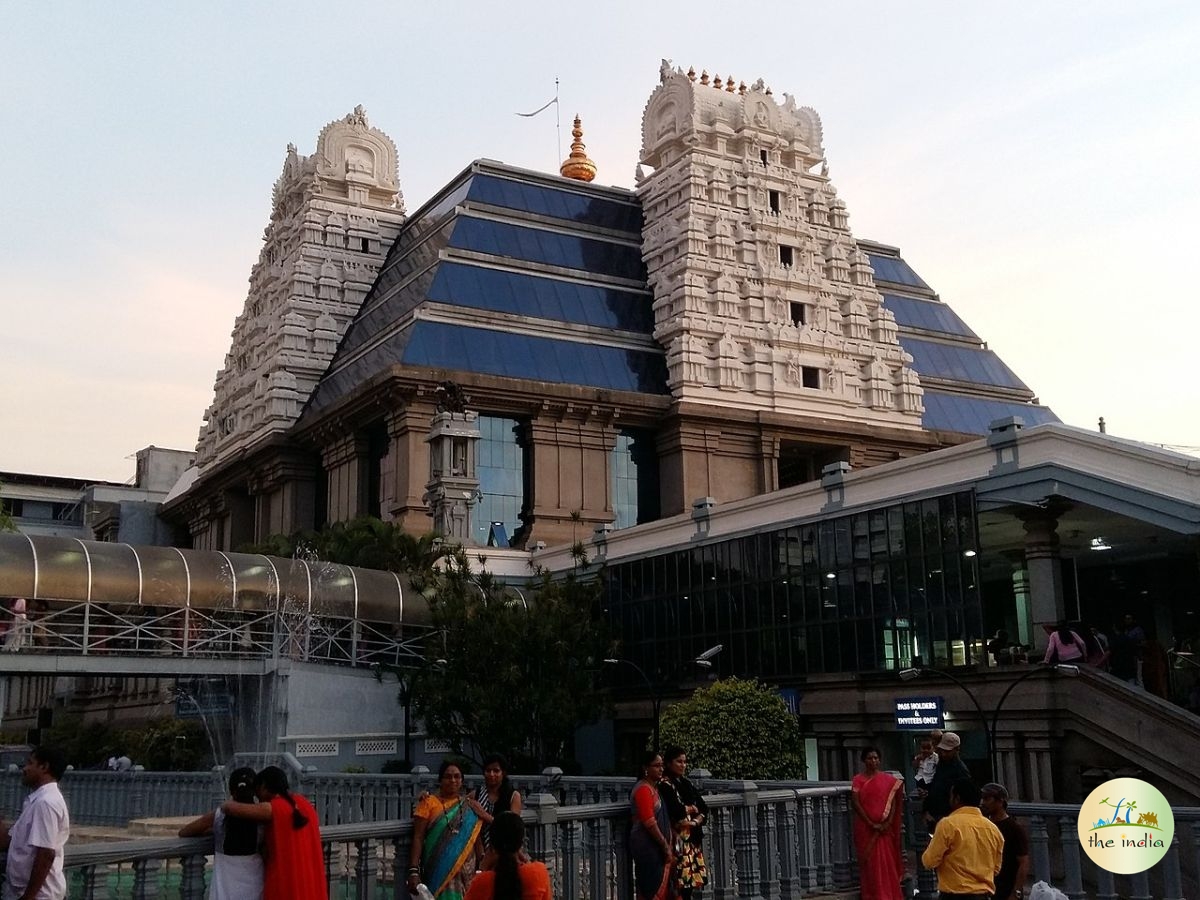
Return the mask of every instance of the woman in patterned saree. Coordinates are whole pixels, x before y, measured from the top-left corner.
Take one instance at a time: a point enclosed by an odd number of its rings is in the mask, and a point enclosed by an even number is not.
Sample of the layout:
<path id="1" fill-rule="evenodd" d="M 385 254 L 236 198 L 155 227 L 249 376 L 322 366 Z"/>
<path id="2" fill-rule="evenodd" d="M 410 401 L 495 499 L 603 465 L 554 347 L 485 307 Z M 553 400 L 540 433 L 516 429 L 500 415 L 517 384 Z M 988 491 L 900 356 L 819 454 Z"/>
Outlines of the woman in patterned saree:
<path id="1" fill-rule="evenodd" d="M 475 848 L 482 822 L 463 793 L 463 778 L 461 767 L 447 759 L 439 768 L 437 793 L 424 796 L 419 802 L 414 813 L 413 835 L 407 883 L 410 894 L 415 894 L 419 883 L 424 883 L 438 900 L 462 900 L 474 869 Z"/>
<path id="2" fill-rule="evenodd" d="M 865 770 L 853 777 L 851 799 L 854 810 L 853 832 L 860 869 L 860 900 L 903 900 L 901 885 L 903 870 L 900 841 L 901 809 L 903 798 L 903 782 L 880 769 L 880 753 L 875 747 L 867 747 L 861 755 Z"/>

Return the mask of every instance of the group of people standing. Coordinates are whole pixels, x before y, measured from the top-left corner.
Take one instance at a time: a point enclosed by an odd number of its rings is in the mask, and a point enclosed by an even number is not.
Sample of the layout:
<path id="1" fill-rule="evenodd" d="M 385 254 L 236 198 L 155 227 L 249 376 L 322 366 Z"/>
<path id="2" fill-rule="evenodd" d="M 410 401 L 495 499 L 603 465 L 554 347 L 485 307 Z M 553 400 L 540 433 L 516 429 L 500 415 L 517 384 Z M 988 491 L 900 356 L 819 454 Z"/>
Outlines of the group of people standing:
<path id="1" fill-rule="evenodd" d="M 229 798 L 217 808 L 185 825 L 178 833 L 182 838 L 212 834 L 214 841 L 214 864 L 208 898 L 212 900 L 328 900 L 328 886 L 317 813 L 307 799 L 290 791 L 286 774 L 279 767 L 269 766 L 258 772 L 248 768 L 234 769 L 229 778 Z"/>
<path id="2" fill-rule="evenodd" d="M 701 794 L 686 776 L 687 768 L 686 750 L 678 746 L 666 748 L 662 754 L 652 751 L 646 753 L 641 762 L 639 779 L 631 794 L 631 824 L 629 847 L 634 864 L 635 892 L 638 900 L 690 900 L 708 881 L 707 866 L 702 848 L 703 830 L 708 814 L 708 808 Z"/>
<path id="3" fill-rule="evenodd" d="M 439 900 L 551 900 L 550 874 L 543 863 L 530 861 L 523 850 L 524 828 L 520 815 L 523 800 L 510 781 L 505 760 L 497 754 L 484 758 L 482 786 L 473 794 L 465 790 L 462 766 L 449 759 L 439 766 L 437 790 L 420 796 L 414 811 L 414 828 L 406 880 L 409 893 L 427 900 L 430 896 Z"/>
<path id="4" fill-rule="evenodd" d="M 1008 790 L 997 782 L 978 787 L 960 757 L 961 739 L 954 732 L 935 731 L 921 743 L 921 749 L 913 761 L 921 813 L 931 835 L 929 844 L 920 857 L 923 867 L 936 871 L 940 900 L 1021 900 L 1029 869 L 1028 837 L 1021 825 L 1008 814 Z M 863 900 L 903 900 L 904 867 L 900 832 L 905 782 L 882 769 L 879 750 L 869 746 L 862 753 L 863 771 L 853 779 L 854 839 L 860 867 L 860 895 Z"/>

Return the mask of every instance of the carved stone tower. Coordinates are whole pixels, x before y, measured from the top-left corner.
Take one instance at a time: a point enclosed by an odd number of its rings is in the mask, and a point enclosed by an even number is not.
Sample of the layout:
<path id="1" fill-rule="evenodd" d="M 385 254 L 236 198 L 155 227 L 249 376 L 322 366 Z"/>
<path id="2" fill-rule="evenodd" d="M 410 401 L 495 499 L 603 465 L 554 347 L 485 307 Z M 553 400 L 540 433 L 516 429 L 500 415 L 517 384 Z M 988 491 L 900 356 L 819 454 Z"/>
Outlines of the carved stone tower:
<path id="1" fill-rule="evenodd" d="M 302 156 L 289 144 L 282 174 L 274 186 L 271 218 L 264 234 L 264 246 L 250 276 L 250 287 L 243 311 L 235 321 L 230 351 L 216 377 L 214 402 L 206 412 L 197 447 L 197 466 L 207 467 L 294 423 L 370 287 L 406 215 L 397 180 L 397 152 L 390 137 L 370 126 L 362 106 L 322 130 L 313 156 Z"/>
<path id="2" fill-rule="evenodd" d="M 850 232 L 846 209 L 828 178 L 819 115 L 787 96 L 780 106 L 760 80 L 752 87 L 673 68 L 664 60 L 660 81 L 644 110 L 638 186 L 644 209 L 643 252 L 654 297 L 655 337 L 666 350 L 671 392 L 679 400 L 914 429 L 921 428 L 922 392 L 907 353 L 899 346 L 895 321 L 875 287 L 871 266 Z"/>

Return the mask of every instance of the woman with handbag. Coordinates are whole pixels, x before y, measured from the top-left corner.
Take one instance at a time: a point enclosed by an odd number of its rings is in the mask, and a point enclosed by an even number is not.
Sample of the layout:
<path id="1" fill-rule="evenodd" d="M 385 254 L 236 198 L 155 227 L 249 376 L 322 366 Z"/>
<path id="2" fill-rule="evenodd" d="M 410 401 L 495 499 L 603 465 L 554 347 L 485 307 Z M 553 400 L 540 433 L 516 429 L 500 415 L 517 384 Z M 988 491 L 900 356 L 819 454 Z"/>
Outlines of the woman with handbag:
<path id="1" fill-rule="evenodd" d="M 708 814 L 708 808 L 702 796 L 686 776 L 687 764 L 686 751 L 681 747 L 667 747 L 664 753 L 665 765 L 664 779 L 659 783 L 659 791 L 666 805 L 675 839 L 676 853 L 672 876 L 675 886 L 683 900 L 692 900 L 694 892 L 703 887 L 708 881 L 707 867 L 702 848 L 703 826 Z"/>

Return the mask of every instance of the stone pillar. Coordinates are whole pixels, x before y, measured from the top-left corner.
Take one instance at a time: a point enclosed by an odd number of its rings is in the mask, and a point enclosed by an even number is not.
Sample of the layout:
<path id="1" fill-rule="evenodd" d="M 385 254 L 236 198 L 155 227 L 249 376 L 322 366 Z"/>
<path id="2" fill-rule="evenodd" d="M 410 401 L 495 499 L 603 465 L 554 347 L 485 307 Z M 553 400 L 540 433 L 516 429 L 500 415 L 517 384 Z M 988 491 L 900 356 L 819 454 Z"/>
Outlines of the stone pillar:
<path id="1" fill-rule="evenodd" d="M 529 423 L 529 473 L 530 494 L 527 499 L 530 516 L 526 519 L 523 537 L 525 546 L 538 539 L 550 544 L 587 540 L 597 525 L 612 522 L 614 517 L 609 469 L 610 455 L 615 446 L 617 433 L 611 424 L 583 410 L 573 415 L 568 410 L 540 415 Z"/>
<path id="2" fill-rule="evenodd" d="M 393 488 L 391 502 L 381 511 L 409 533 L 424 533 L 430 530 L 429 511 L 423 499 L 426 483 L 430 474 L 428 436 L 435 409 L 433 403 L 419 403 L 413 402 L 390 412 L 385 420 L 390 445 L 387 460 L 390 470 L 390 482 Z"/>
<path id="3" fill-rule="evenodd" d="M 321 454 L 322 464 L 327 474 L 327 517 L 329 522 L 346 521 L 365 514 L 368 508 L 366 492 L 368 487 L 368 442 L 362 435 L 351 433 L 337 438 L 322 448 Z"/>
<path id="4" fill-rule="evenodd" d="M 1022 646 L 1032 644 L 1032 613 L 1028 573 L 1025 567 L 1024 554 L 1013 550 L 1012 571 L 1011 579 L 1017 626 L 1017 633 L 1011 637 Z"/>
<path id="5" fill-rule="evenodd" d="M 1044 653 L 1048 640 L 1045 626 L 1052 628 L 1066 616 L 1061 569 L 1060 542 L 1057 533 L 1057 516 L 1047 514 L 1040 516 L 1022 516 L 1026 533 L 1025 552 L 1033 631 L 1030 642 L 1034 647 L 1033 653 L 1039 656 Z"/>

